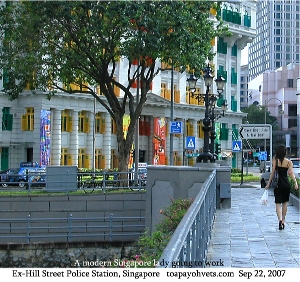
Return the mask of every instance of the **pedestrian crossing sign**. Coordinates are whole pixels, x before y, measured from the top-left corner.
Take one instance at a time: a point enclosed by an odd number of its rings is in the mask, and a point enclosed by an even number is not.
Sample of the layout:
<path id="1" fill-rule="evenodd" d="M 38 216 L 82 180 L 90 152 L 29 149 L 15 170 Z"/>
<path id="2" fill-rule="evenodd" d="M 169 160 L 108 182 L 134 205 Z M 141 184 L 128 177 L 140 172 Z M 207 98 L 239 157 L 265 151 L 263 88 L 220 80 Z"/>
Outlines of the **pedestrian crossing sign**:
<path id="1" fill-rule="evenodd" d="M 195 149 L 196 147 L 196 143 L 195 145 L 196 139 L 194 136 L 187 136 L 186 139 L 186 149 Z"/>
<path id="2" fill-rule="evenodd" d="M 236 140 L 232 142 L 232 152 L 241 152 L 242 150 L 242 141 L 240 140 Z"/>

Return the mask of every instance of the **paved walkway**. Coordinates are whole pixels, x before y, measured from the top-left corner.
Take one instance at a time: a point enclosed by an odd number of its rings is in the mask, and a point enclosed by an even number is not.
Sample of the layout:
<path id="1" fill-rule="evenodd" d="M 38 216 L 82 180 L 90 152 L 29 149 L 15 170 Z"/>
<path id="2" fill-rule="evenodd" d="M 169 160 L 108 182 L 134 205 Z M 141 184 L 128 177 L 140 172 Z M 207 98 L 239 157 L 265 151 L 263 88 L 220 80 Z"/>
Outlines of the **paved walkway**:
<path id="1" fill-rule="evenodd" d="M 224 265 L 221 267 L 254 268 L 261 268 L 265 267 L 272 268 L 287 268 L 291 267 L 296 268 L 300 268 L 300 224 L 299 211 L 296 207 L 289 205 L 284 230 L 279 231 L 277 216 L 275 210 L 274 196 L 273 191 L 269 190 L 269 203 L 265 206 L 259 203 L 260 198 L 265 190 L 258 186 L 250 188 L 232 188 L 231 191 L 232 198 L 231 203 L 231 209 L 225 209 L 217 210 L 211 238 L 208 250 L 207 260 L 214 261 L 222 261 Z"/>

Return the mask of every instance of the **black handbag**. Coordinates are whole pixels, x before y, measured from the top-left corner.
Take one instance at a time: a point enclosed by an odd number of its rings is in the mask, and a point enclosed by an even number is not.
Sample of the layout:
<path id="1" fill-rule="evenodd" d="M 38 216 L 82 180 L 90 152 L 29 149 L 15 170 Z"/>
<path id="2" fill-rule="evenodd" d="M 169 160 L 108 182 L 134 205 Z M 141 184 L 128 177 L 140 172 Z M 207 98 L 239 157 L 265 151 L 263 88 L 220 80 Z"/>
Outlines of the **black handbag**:
<path id="1" fill-rule="evenodd" d="M 270 188 L 272 188 L 276 189 L 278 186 L 278 168 L 277 170 L 278 166 L 278 159 L 276 159 L 276 165 L 274 173 L 271 184 L 270 183 Z"/>

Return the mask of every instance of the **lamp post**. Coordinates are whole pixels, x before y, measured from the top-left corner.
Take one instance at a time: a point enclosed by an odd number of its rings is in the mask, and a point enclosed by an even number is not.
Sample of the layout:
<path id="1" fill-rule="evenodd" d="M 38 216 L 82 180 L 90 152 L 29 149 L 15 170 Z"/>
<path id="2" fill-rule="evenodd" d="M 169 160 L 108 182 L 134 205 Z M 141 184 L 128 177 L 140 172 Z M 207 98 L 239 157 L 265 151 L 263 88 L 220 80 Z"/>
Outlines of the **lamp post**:
<path id="1" fill-rule="evenodd" d="M 210 89 L 212 85 L 213 79 L 212 70 L 208 62 L 208 64 L 204 71 L 204 75 L 203 76 L 206 88 L 206 94 L 201 94 L 195 93 L 196 87 L 197 78 L 192 74 L 187 80 L 189 87 L 190 92 L 192 97 L 194 97 L 199 101 L 204 101 L 205 107 L 205 115 L 203 120 L 204 142 L 203 152 L 197 157 L 197 162 L 202 162 L 207 163 L 209 159 L 211 163 L 215 162 L 214 151 L 214 141 L 215 137 L 214 122 L 217 118 L 214 111 L 215 107 L 216 100 L 220 97 L 224 90 L 225 83 L 225 79 L 221 75 L 215 80 L 217 87 L 218 96 L 210 93 Z M 225 106 L 227 107 L 225 100 L 222 106 L 223 114 L 224 117 Z M 211 148 L 209 148 L 209 132 L 211 132 Z"/>

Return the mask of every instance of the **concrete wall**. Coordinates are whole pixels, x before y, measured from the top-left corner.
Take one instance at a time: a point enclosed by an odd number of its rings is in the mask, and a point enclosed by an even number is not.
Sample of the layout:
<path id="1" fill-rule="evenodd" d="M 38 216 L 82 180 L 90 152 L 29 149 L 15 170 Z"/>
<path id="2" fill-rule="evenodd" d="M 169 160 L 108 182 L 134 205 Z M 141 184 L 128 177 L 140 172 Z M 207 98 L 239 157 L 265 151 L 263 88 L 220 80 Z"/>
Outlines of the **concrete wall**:
<path id="1" fill-rule="evenodd" d="M 172 199 L 180 199 L 195 198 L 201 189 L 204 183 L 213 170 L 217 170 L 216 188 L 217 190 L 217 208 L 231 208 L 230 179 L 230 172 L 231 170 L 229 166 L 221 166 L 220 164 L 198 163 L 194 167 L 180 166 L 148 166 L 146 194 L 147 195 L 146 208 L 146 228 L 151 233 L 155 230 L 155 226 L 158 224 L 162 217 L 160 214 L 160 210 L 169 206 Z M 220 183 L 225 184 L 229 184 L 229 191 L 220 191 Z M 221 197 L 221 194 L 226 196 Z"/>
<path id="2" fill-rule="evenodd" d="M 24 232 L 24 228 L 26 231 L 26 224 L 14 223 L 14 219 L 27 219 L 29 214 L 32 219 L 43 219 L 52 218 L 56 219 L 63 218 L 68 218 L 71 213 L 73 218 L 87 218 L 108 217 L 112 214 L 116 217 L 137 217 L 134 219 L 120 220 L 113 223 L 121 225 L 125 222 L 126 225 L 138 225 L 134 228 L 128 228 L 138 234 L 144 234 L 144 220 L 139 217 L 145 217 L 146 193 L 137 193 L 132 193 L 75 195 L 41 196 L 0 197 L 0 209 L 1 219 L 12 219 L 6 223 L 0 221 L 0 239 L 0 243 L 26 243 L 26 239 L 17 239 L 12 237 L 7 239 L 1 238 L 1 235 L 5 235 L 8 231 L 3 229 L 11 227 L 23 227 L 20 232 Z M 108 235 L 100 237 L 84 237 L 72 238 L 72 242 L 77 241 L 109 241 Z M 41 238 L 32 239 L 31 243 L 48 242 L 58 242 L 62 240 L 61 238 L 43 238 L 41 231 L 39 234 Z M 114 241 L 134 241 L 139 237 L 138 235 L 128 236 L 122 236 L 114 237 Z M 100 231 L 92 228 L 86 228 L 86 234 L 96 232 Z M 68 223 L 66 222 L 66 228 L 60 231 L 67 233 Z M 67 239 L 66 237 L 63 241 L 64 243 Z"/>

